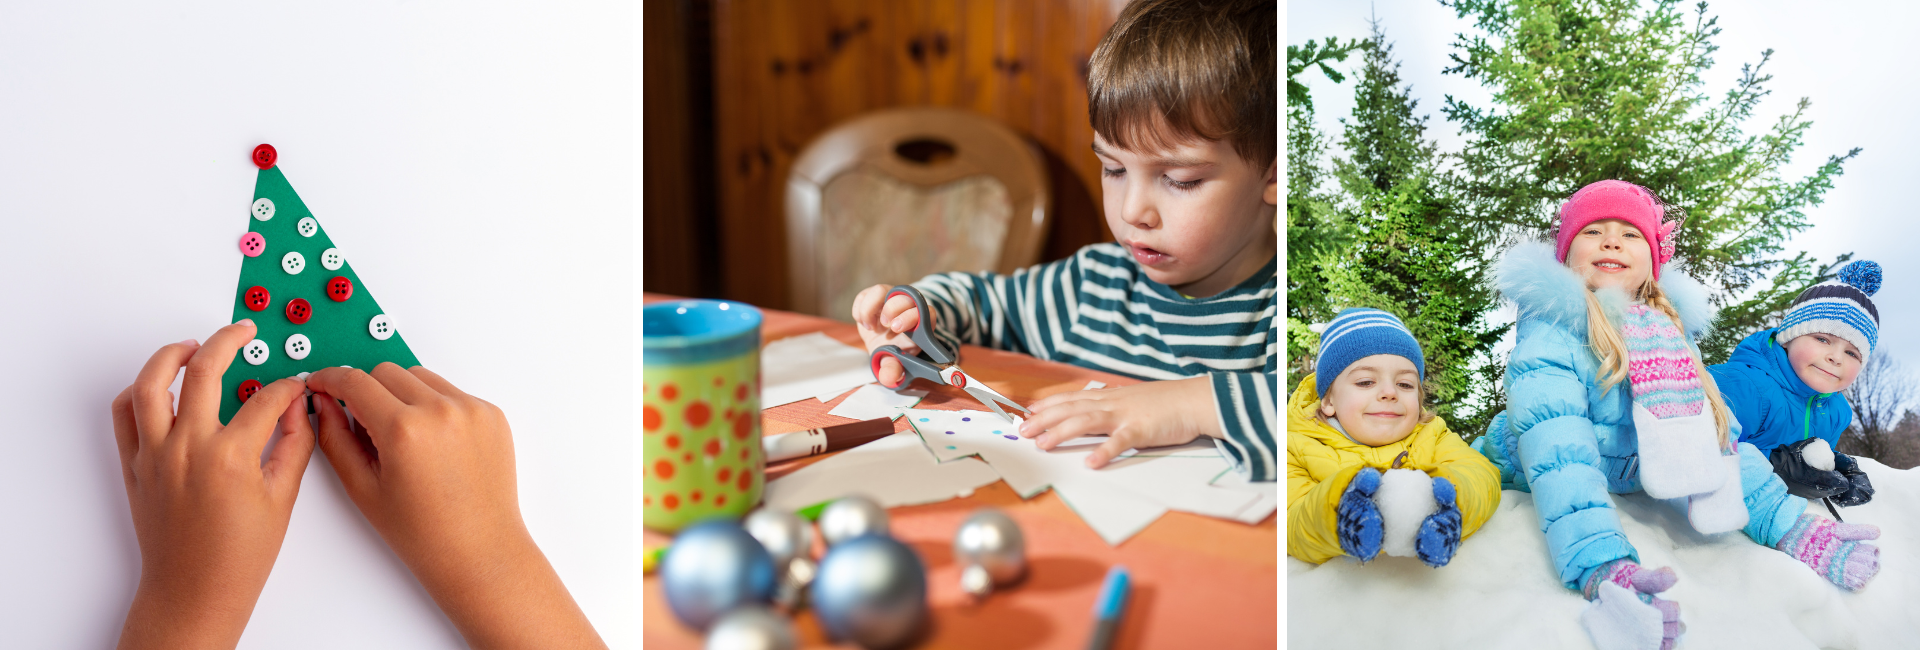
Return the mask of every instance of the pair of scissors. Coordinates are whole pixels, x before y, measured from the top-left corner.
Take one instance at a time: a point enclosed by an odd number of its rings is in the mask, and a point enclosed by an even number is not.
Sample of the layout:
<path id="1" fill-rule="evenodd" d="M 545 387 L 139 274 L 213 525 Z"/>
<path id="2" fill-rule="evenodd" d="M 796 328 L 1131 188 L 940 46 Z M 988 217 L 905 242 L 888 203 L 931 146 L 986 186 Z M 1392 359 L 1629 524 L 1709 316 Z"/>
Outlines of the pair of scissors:
<path id="1" fill-rule="evenodd" d="M 1002 403 L 1031 417 L 1030 411 L 968 375 L 957 366 L 957 351 L 948 350 L 931 336 L 931 315 L 921 294 L 916 288 L 908 285 L 900 285 L 892 288 L 882 301 L 883 305 L 895 295 L 905 295 L 912 301 L 919 317 L 918 323 L 908 334 L 921 351 L 918 355 L 909 354 L 896 345 L 886 345 L 875 349 L 870 358 L 872 372 L 881 385 L 896 392 L 903 391 L 917 378 L 962 389 L 1012 424 L 1014 419 L 1001 407 Z M 889 385 L 880 380 L 881 359 L 891 356 L 895 358 L 905 371 L 897 384 Z"/>

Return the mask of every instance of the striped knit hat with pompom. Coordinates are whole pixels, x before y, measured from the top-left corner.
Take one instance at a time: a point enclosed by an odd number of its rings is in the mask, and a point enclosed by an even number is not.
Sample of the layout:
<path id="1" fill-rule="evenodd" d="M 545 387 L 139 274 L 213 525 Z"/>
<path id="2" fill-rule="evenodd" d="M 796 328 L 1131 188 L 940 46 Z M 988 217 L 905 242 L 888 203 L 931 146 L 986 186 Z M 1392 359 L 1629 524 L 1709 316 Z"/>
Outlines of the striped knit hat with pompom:
<path id="1" fill-rule="evenodd" d="M 1863 357 L 1870 357 L 1878 338 L 1879 315 L 1870 297 L 1881 287 L 1882 269 L 1876 262 L 1862 260 L 1850 263 L 1839 271 L 1837 279 L 1818 284 L 1802 292 L 1789 309 L 1776 333 L 1775 341 L 1783 346 L 1797 337 L 1815 333 L 1827 333 L 1852 343 L 1862 351 Z"/>

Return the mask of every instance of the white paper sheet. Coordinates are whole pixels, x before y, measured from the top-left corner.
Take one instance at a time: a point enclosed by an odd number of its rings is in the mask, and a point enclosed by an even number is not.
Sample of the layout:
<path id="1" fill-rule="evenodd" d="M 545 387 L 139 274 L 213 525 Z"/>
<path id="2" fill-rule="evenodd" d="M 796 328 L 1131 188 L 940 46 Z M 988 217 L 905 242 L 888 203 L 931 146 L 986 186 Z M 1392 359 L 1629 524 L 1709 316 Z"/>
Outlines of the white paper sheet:
<path id="1" fill-rule="evenodd" d="M 857 389 L 832 410 L 828 414 L 858 420 L 866 420 L 880 418 L 898 419 L 903 414 L 903 410 L 918 404 L 929 391 L 914 389 L 898 392 L 885 388 L 877 384 L 867 384 Z"/>
<path id="2" fill-rule="evenodd" d="M 1231 465 L 1205 440 L 1172 447 L 1129 451 L 1100 471 L 1085 467 L 1086 458 L 1105 438 L 1083 437 L 1042 452 L 1031 439 L 1018 437 L 1016 429 L 989 412 L 907 409 L 909 420 L 934 456 L 945 461 L 978 455 L 1023 498 L 1032 498 L 1052 486 L 1110 544 L 1122 541 L 1159 515 L 1171 509 L 1220 518 L 1245 521 L 1248 509 L 1261 499 L 1258 493 L 1244 489 L 1229 489 L 1211 485 L 1224 473 L 1231 473 Z"/>
<path id="3" fill-rule="evenodd" d="M 775 341 L 764 346 L 761 355 L 762 388 L 761 407 L 765 409 L 815 397 L 838 389 L 842 391 L 873 381 L 867 352 L 860 348 L 844 344 L 821 333 L 816 332 Z"/>
<path id="4" fill-rule="evenodd" d="M 1000 479 L 993 469 L 977 458 L 965 458 L 943 463 L 932 457 L 914 432 L 902 432 L 845 451 L 767 483 L 765 502 L 769 506 L 787 510 L 795 510 L 852 494 L 866 494 L 886 508 L 939 502 L 958 497 Z"/>
<path id="5" fill-rule="evenodd" d="M 1169 509 L 1153 501 L 1139 499 L 1128 493 L 1112 491 L 1096 481 L 1070 481 L 1055 484 L 1053 488 L 1063 501 L 1110 545 L 1117 545 L 1139 532 L 1165 514 Z"/>
<path id="6" fill-rule="evenodd" d="M 1232 518 L 1247 524 L 1258 524 L 1274 513 L 1278 508 L 1277 481 L 1251 482 L 1241 472 L 1229 470 L 1213 481 L 1212 485 L 1217 488 L 1243 491 L 1253 494 L 1256 498 Z"/>

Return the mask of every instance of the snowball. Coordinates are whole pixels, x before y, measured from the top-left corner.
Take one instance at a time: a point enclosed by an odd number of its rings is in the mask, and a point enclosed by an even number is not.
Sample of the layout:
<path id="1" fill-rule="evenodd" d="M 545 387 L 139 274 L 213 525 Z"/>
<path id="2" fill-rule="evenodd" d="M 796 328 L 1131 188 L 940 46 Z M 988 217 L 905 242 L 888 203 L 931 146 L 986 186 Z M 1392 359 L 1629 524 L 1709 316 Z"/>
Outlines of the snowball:
<path id="1" fill-rule="evenodd" d="M 1384 472 L 1380 486 L 1373 499 L 1380 511 L 1383 524 L 1383 537 L 1382 554 L 1403 557 L 1417 557 L 1415 543 L 1417 534 L 1426 517 L 1434 513 L 1439 508 L 1432 491 L 1432 480 L 1425 472 L 1409 469 L 1391 469 Z"/>
<path id="2" fill-rule="evenodd" d="M 1611 582 L 1600 585 L 1599 598 L 1581 613 L 1581 621 L 1592 639 L 1597 650 L 1657 650 L 1663 639 L 1663 614 L 1651 604 L 1642 603 L 1634 592 Z"/>
<path id="3" fill-rule="evenodd" d="M 1811 467 L 1825 471 L 1834 471 L 1834 452 L 1825 440 L 1816 438 L 1813 442 L 1809 444 L 1802 449 L 1803 460 Z"/>

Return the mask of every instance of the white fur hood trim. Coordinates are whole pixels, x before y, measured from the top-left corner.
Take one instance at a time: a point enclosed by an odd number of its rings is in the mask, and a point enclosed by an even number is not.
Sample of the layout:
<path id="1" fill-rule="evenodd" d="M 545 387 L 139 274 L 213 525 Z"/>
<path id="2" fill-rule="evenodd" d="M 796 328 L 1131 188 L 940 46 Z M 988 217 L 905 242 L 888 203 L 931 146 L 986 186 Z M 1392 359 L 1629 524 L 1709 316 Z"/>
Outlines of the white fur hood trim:
<path id="1" fill-rule="evenodd" d="M 1503 298 L 1514 302 L 1517 308 L 1517 320 L 1539 318 L 1551 321 L 1584 337 L 1586 332 L 1587 306 L 1584 295 L 1585 283 L 1574 271 L 1556 260 L 1553 244 L 1539 241 L 1525 241 L 1515 245 L 1503 254 L 1495 269 L 1494 278 L 1497 291 Z M 1685 272 L 1679 265 L 1670 263 L 1661 269 L 1661 278 L 1658 283 L 1681 317 L 1681 323 L 1690 338 L 1697 340 L 1706 334 L 1717 313 L 1709 301 L 1709 291 Z M 1623 309 L 1626 303 L 1624 292 L 1601 291 L 1600 300 L 1614 321 L 1618 322 L 1616 310 Z"/>

